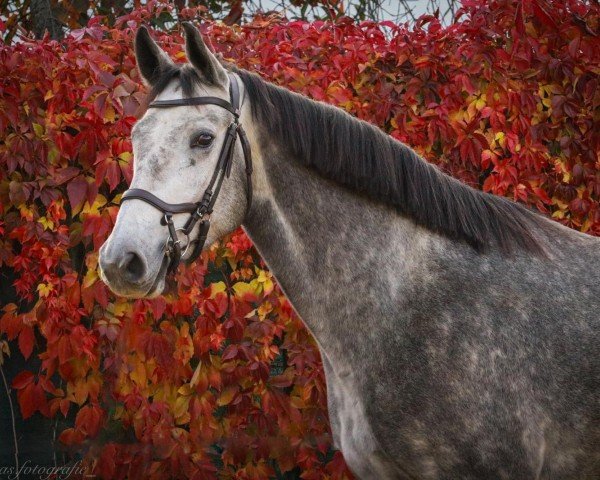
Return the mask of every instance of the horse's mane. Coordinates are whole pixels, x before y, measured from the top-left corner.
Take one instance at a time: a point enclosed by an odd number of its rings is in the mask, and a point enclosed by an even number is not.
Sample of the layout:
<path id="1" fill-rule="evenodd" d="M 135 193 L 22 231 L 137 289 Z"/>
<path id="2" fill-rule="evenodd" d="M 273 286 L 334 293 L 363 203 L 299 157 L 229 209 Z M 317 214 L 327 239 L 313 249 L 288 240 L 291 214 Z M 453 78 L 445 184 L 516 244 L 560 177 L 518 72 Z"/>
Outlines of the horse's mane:
<path id="1" fill-rule="evenodd" d="M 370 124 L 351 116 L 343 110 L 310 99 L 264 81 L 258 76 L 242 70 L 233 69 L 241 78 L 251 104 L 253 116 L 277 144 L 287 149 L 295 160 L 313 169 L 322 176 L 379 202 L 391 205 L 399 212 L 410 217 L 418 224 L 430 230 L 454 239 L 466 242 L 479 251 L 495 246 L 505 251 L 513 251 L 516 247 L 539 253 L 543 250 L 535 233 L 544 222 L 543 218 L 524 207 L 505 198 L 478 191 L 441 172 L 437 167 L 426 162 L 411 149 Z M 151 93 L 156 96 L 175 76 L 181 81 L 184 95 L 189 96 L 193 90 L 193 84 L 201 80 L 193 69 L 184 67 L 162 77 Z"/>

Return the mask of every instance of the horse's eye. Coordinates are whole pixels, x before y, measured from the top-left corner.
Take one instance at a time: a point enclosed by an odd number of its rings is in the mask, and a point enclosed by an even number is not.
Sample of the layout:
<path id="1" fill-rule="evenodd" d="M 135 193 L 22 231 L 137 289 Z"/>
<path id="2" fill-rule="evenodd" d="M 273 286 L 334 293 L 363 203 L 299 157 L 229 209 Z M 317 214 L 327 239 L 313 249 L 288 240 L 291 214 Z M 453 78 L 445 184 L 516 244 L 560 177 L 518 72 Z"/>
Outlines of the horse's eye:
<path id="1" fill-rule="evenodd" d="M 211 145 L 214 138 L 211 134 L 207 133 L 201 133 L 193 139 L 191 146 L 192 148 L 195 147 L 206 148 L 210 146 Z"/>

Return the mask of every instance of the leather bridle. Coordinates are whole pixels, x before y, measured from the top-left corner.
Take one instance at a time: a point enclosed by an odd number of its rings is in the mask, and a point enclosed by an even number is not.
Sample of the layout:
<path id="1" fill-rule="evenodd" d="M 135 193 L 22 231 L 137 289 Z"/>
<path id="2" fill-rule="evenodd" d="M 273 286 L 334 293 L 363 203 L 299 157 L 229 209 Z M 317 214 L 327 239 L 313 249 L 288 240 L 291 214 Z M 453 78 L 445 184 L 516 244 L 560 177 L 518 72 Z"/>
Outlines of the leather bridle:
<path id="1" fill-rule="evenodd" d="M 239 137 L 245 161 L 247 184 L 247 212 L 252 204 L 252 159 L 250 145 L 246 135 L 239 121 L 240 109 L 240 93 L 238 81 L 235 75 L 229 74 L 230 86 L 230 102 L 218 97 L 196 97 L 171 100 L 160 100 L 150 103 L 148 108 L 167 108 L 183 106 L 216 105 L 225 109 L 233 115 L 233 121 L 228 127 L 215 170 L 209 183 L 200 201 L 196 203 L 182 203 L 172 204 L 165 202 L 147 190 L 135 188 L 129 189 L 122 195 L 121 202 L 134 199 L 141 200 L 151 205 L 163 213 L 161 224 L 168 226 L 168 235 L 165 247 L 165 256 L 170 260 L 166 273 L 173 273 L 192 243 L 195 243 L 194 250 L 186 262 L 191 262 L 199 256 L 206 241 L 210 225 L 210 216 L 224 180 L 230 176 L 234 151 L 237 137 Z M 183 228 L 175 228 L 172 217 L 182 213 L 189 213 L 190 215 Z M 190 241 L 190 234 L 198 222 L 200 222 L 198 237 L 194 240 Z M 183 253 L 178 233 L 182 233 L 188 239 Z"/>

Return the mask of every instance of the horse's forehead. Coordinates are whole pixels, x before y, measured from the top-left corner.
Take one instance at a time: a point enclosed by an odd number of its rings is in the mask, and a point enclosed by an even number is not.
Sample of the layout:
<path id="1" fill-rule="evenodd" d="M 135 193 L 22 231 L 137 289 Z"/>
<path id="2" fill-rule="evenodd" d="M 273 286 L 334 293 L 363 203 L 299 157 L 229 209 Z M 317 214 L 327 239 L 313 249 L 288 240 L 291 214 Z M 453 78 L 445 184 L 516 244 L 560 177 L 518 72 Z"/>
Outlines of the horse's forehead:
<path id="1" fill-rule="evenodd" d="M 220 125 L 228 115 L 228 111 L 213 105 L 204 105 L 200 106 L 187 106 L 159 109 L 149 108 L 144 115 L 136 124 L 132 132 L 132 138 L 135 142 L 139 137 L 141 146 L 150 146 L 149 136 L 169 136 L 191 120 L 208 124 Z M 157 96 L 155 100 L 171 100 L 183 98 L 182 89 L 178 82 L 172 82 Z M 193 96 L 212 96 L 225 98 L 221 89 L 204 85 L 197 85 Z"/>
<path id="2" fill-rule="evenodd" d="M 197 97 L 211 96 L 214 97 L 220 97 L 225 100 L 229 100 L 223 88 L 201 83 L 195 84 L 192 96 Z M 181 85 L 178 81 L 175 80 L 168 84 L 162 92 L 157 95 L 156 100 L 171 100 L 183 98 L 183 93 Z"/>
<path id="3" fill-rule="evenodd" d="M 174 79 L 157 95 L 156 100 L 164 100 L 179 99 L 183 97 L 182 87 L 180 82 L 176 79 Z M 212 96 L 225 97 L 224 90 L 220 87 L 208 84 L 197 82 L 194 83 L 193 96 Z"/>

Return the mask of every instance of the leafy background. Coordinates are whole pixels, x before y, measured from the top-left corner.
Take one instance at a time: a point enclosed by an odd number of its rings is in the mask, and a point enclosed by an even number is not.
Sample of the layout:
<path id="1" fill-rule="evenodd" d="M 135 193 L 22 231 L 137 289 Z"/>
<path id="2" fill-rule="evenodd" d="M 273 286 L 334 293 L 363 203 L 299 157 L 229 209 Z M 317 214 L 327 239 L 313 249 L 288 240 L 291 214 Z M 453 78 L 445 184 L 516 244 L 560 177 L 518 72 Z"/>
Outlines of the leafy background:
<path id="1" fill-rule="evenodd" d="M 152 2 L 117 18 L 93 16 L 83 28 L 70 31 L 62 41 L 22 39 L 0 45 L 0 259 L 3 303 L 0 319 L 0 373 L 14 410 L 15 430 L 42 416 L 51 419 L 58 447 L 72 460 L 83 457 L 89 470 L 101 478 L 340 479 L 351 477 L 340 453 L 333 449 L 327 418 L 324 380 L 317 348 L 241 229 L 216 244 L 192 268 L 180 269 L 176 290 L 159 299 L 130 301 L 113 296 L 97 276 L 97 250 L 113 227 L 121 195 L 131 178 L 132 157 L 129 133 L 144 92 L 134 65 L 131 39 L 140 23 L 157 26 L 155 37 L 174 59 L 183 62 L 181 31 L 173 19 L 200 19 L 204 8 L 180 8 Z M 465 183 L 527 204 L 566 225 L 593 235 L 600 235 L 600 88 L 599 3 L 571 0 L 521 2 L 513 0 L 464 0 L 454 22 L 444 27 L 436 16 L 422 16 L 413 26 L 367 21 L 360 23 L 342 15 L 332 21 L 289 21 L 278 15 L 259 15 L 241 26 L 205 20 L 200 27 L 225 59 L 288 88 L 339 107 L 375 124 Z M 10 376 L 4 372 L 21 356 L 30 363 Z M 13 446 L 1 448 L 24 448 L 15 432 Z"/>

